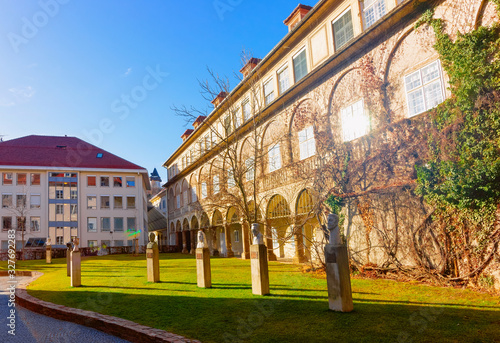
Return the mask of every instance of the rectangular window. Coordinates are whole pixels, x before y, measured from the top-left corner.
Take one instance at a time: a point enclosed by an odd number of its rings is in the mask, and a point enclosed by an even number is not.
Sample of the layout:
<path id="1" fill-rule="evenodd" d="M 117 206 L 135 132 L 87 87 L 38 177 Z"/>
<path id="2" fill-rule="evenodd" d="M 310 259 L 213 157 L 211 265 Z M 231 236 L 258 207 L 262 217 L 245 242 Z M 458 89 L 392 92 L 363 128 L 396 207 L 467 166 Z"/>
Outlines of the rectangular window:
<path id="1" fill-rule="evenodd" d="M 76 204 L 70 204 L 70 217 L 71 215 L 70 221 L 77 221 L 78 219 L 78 205 Z"/>
<path id="2" fill-rule="evenodd" d="M 109 177 L 107 176 L 101 176 L 100 179 L 100 186 L 103 187 L 109 187 Z"/>
<path id="3" fill-rule="evenodd" d="M 274 83 L 272 77 L 271 79 L 267 81 L 264 85 L 264 94 L 265 104 L 266 106 L 274 100 Z"/>
<path id="4" fill-rule="evenodd" d="M 114 196 L 114 209 L 122 209 L 123 207 L 123 200 L 122 196 Z"/>
<path id="5" fill-rule="evenodd" d="M 348 10 L 337 19 L 333 23 L 334 43 L 336 51 L 341 48 L 346 44 L 354 37 L 354 33 L 351 12 L 349 8 Z"/>
<path id="6" fill-rule="evenodd" d="M 127 196 L 127 209 L 134 209 L 136 208 L 136 204 L 135 197 L 133 196 Z"/>
<path id="7" fill-rule="evenodd" d="M 194 185 L 191 189 L 191 192 L 192 202 L 196 202 L 197 200 L 197 193 L 196 188 Z"/>
<path id="8" fill-rule="evenodd" d="M 104 250 L 105 249 L 110 246 L 110 240 L 101 240 L 101 246 Z"/>
<path id="9" fill-rule="evenodd" d="M 228 170 L 228 188 L 231 188 L 236 186 L 235 180 L 234 177 L 234 171 L 232 170 Z"/>
<path id="10" fill-rule="evenodd" d="M 109 209 L 110 207 L 110 197 L 108 196 L 101 196 L 101 209 Z"/>
<path id="11" fill-rule="evenodd" d="M 385 0 L 364 0 L 363 5 L 363 16 L 364 26 L 365 30 L 371 26 L 383 16 L 385 15 L 386 9 Z"/>
<path id="12" fill-rule="evenodd" d="M 279 143 L 272 146 L 270 147 L 268 152 L 269 158 L 269 172 L 271 172 L 277 170 L 281 168 L 281 158 L 280 149 L 280 145 Z"/>
<path id="13" fill-rule="evenodd" d="M 98 241 L 96 240 L 88 240 L 88 246 L 89 248 L 93 248 L 98 246 Z"/>
<path id="14" fill-rule="evenodd" d="M 56 199 L 63 199 L 64 197 L 64 195 L 63 190 L 56 190 Z"/>
<path id="15" fill-rule="evenodd" d="M 237 109 L 233 111 L 233 119 L 235 128 L 239 128 L 241 124 L 241 118 L 240 111 L 241 110 Z"/>
<path id="16" fill-rule="evenodd" d="M 114 246 L 116 247 L 120 247 L 124 246 L 124 241 L 122 240 L 115 240 L 114 242 Z"/>
<path id="17" fill-rule="evenodd" d="M 24 194 L 17 194 L 16 199 L 16 205 L 18 209 L 21 209 L 26 207 L 26 195 Z"/>
<path id="18" fill-rule="evenodd" d="M 128 230 L 133 232 L 137 231 L 136 224 L 136 218 L 134 217 L 130 217 L 128 218 L 127 219 L 127 228 Z"/>
<path id="19" fill-rule="evenodd" d="M 184 206 L 189 204 L 188 194 L 188 190 L 186 188 L 183 192 L 183 204 Z"/>
<path id="20" fill-rule="evenodd" d="M 30 208 L 33 209 L 37 209 L 41 207 L 41 197 L 40 195 L 36 195 L 32 194 L 30 197 Z"/>
<path id="21" fill-rule="evenodd" d="M 242 106 L 243 118 L 244 122 L 245 122 L 250 119 L 251 115 L 251 112 L 250 101 L 247 99 L 243 101 Z"/>
<path id="22" fill-rule="evenodd" d="M 213 193 L 215 194 L 219 193 L 220 190 L 219 177 L 220 176 L 216 175 L 213 178 Z"/>
<path id="23" fill-rule="evenodd" d="M 278 80 L 279 92 L 280 96 L 282 94 L 290 87 L 289 74 L 288 66 L 286 66 L 282 68 L 282 69 L 278 71 Z"/>
<path id="24" fill-rule="evenodd" d="M 208 195 L 207 188 L 207 184 L 206 182 L 202 182 L 201 187 L 201 198 L 203 199 L 207 197 Z"/>
<path id="25" fill-rule="evenodd" d="M 31 224 L 30 223 L 31 231 L 33 232 L 38 232 L 40 231 L 40 227 L 41 219 L 40 217 L 32 217 L 30 218 Z"/>
<path id="26" fill-rule="evenodd" d="M 204 151 L 209 151 L 211 148 L 211 143 L 210 136 L 208 133 L 206 136 L 205 134 L 204 141 Z"/>
<path id="27" fill-rule="evenodd" d="M 309 126 L 298 133 L 299 140 L 300 158 L 302 160 L 310 157 L 316 155 L 316 150 L 313 126 Z"/>
<path id="28" fill-rule="evenodd" d="M 231 117 L 230 115 L 226 115 L 224 119 L 224 131 L 226 136 L 230 135 L 232 132 L 232 122 Z"/>
<path id="29" fill-rule="evenodd" d="M 235 230 L 234 233 L 234 240 L 236 243 L 240 242 L 240 236 L 239 238 L 240 232 L 237 230 Z"/>
<path id="30" fill-rule="evenodd" d="M 87 208 L 90 209 L 97 209 L 97 200 L 96 196 L 88 196 L 87 199 Z"/>
<path id="31" fill-rule="evenodd" d="M 87 217 L 87 228 L 88 232 L 97 232 L 97 218 L 93 217 L 89 217 L 88 219 Z"/>
<path id="32" fill-rule="evenodd" d="M 59 214 L 64 214 L 64 205 L 62 204 L 56 204 L 55 209 L 56 215 Z"/>
<path id="33" fill-rule="evenodd" d="M 126 177 L 126 182 L 127 188 L 131 188 L 135 187 L 135 178 L 133 177 Z"/>
<path id="34" fill-rule="evenodd" d="M 101 220 L 101 231 L 110 231 L 111 229 L 111 219 L 108 217 L 102 217 Z"/>
<path id="35" fill-rule="evenodd" d="M 3 180 L 2 184 L 5 185 L 12 185 L 13 181 L 13 174 L 11 173 L 3 173 Z"/>
<path id="36" fill-rule="evenodd" d="M 123 226 L 123 218 L 121 217 L 115 217 L 114 220 L 114 231 L 123 231 L 124 227 Z"/>
<path id="37" fill-rule="evenodd" d="M 96 176 L 87 176 L 87 186 L 90 187 L 95 187 L 96 185 Z"/>
<path id="38" fill-rule="evenodd" d="M 12 207 L 13 203 L 13 198 L 12 194 L 2 194 L 2 208 L 7 208 Z"/>
<path id="39" fill-rule="evenodd" d="M 409 116 L 411 117 L 426 111 L 436 106 L 444 101 L 443 86 L 439 61 L 438 60 L 405 77 L 405 86 L 409 112 Z"/>
<path id="40" fill-rule="evenodd" d="M 26 185 L 27 183 L 27 174 L 25 173 L 18 173 L 17 176 L 17 185 Z"/>
<path id="41" fill-rule="evenodd" d="M 12 217 L 8 217 L 10 216 L 6 217 L 2 217 L 2 230 L 5 231 L 12 229 Z"/>
<path id="42" fill-rule="evenodd" d="M 307 75 L 308 71 L 307 66 L 307 62 L 306 49 L 303 49 L 302 51 L 298 53 L 294 58 L 293 56 L 293 62 L 294 72 L 295 82 L 297 82 Z"/>
<path id="43" fill-rule="evenodd" d="M 39 186 L 40 184 L 40 174 L 38 173 L 31 173 L 30 177 L 31 185 L 34 186 Z"/>
<path id="44" fill-rule="evenodd" d="M 341 110 L 341 121 L 343 137 L 343 141 L 350 141 L 360 137 L 366 134 L 370 131 L 370 122 L 369 117 L 365 114 L 363 100 L 361 99 L 355 103 L 342 109 Z"/>
<path id="45" fill-rule="evenodd" d="M 25 231 L 26 227 L 26 217 L 17 217 L 17 230 L 20 231 Z"/>
<path id="46" fill-rule="evenodd" d="M 63 237 L 64 236 L 56 236 L 56 244 L 61 245 L 63 245 L 64 244 Z"/>
<path id="47" fill-rule="evenodd" d="M 254 158 L 250 158 L 245 161 L 246 171 L 246 177 L 247 181 L 249 181 L 254 180 L 255 174 Z"/>
<path id="48" fill-rule="evenodd" d="M 71 190 L 70 193 L 70 199 L 78 199 L 78 194 L 77 190 Z"/>
<path id="49" fill-rule="evenodd" d="M 176 198 L 176 207 L 178 210 L 181 206 L 181 200 L 180 202 L 181 198 L 180 195 L 177 195 Z"/>
<path id="50" fill-rule="evenodd" d="M 122 187 L 122 177 L 113 177 L 113 186 L 116 187 Z"/>

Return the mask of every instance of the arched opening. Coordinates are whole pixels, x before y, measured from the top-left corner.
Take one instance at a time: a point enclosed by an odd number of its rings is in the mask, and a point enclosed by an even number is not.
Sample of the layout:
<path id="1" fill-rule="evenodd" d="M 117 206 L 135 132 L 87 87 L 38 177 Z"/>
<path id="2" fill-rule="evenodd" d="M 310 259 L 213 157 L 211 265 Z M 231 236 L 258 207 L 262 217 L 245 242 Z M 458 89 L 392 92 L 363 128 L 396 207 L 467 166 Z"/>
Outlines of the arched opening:
<path id="1" fill-rule="evenodd" d="M 226 241 L 226 234 L 225 229 L 223 223 L 223 218 L 221 213 L 219 210 L 215 210 L 212 216 L 212 226 L 215 231 L 215 238 L 216 244 L 218 248 L 218 254 L 222 256 L 227 256 L 228 251 Z"/>
<path id="2" fill-rule="evenodd" d="M 176 238 L 177 245 L 177 249 L 180 253 L 182 251 L 185 244 L 184 243 L 182 232 L 182 229 L 181 222 L 178 220 L 176 224 L 176 230 L 177 240 Z"/>
<path id="3" fill-rule="evenodd" d="M 235 255 L 236 256 L 241 256 L 244 250 L 243 247 L 243 239 L 244 241 L 242 226 L 240 221 L 240 217 L 236 208 L 234 207 L 230 207 L 227 213 L 226 220 L 230 234 L 231 244 L 231 248 Z"/>
<path id="4" fill-rule="evenodd" d="M 316 239 L 319 227 L 319 223 L 314 211 L 314 203 L 313 198 L 308 190 L 304 189 L 298 196 L 296 204 L 296 225 L 299 226 L 301 234 L 299 241 L 299 249 L 303 249 L 305 259 L 310 261 L 319 259 L 319 254 L 322 248 L 321 242 Z"/>
<path id="5" fill-rule="evenodd" d="M 183 247 L 182 253 L 189 253 L 190 251 L 191 243 L 191 239 L 189 229 L 190 231 L 188 219 L 186 217 L 183 222 L 182 230 L 182 234 L 184 242 Z"/>
<path id="6" fill-rule="evenodd" d="M 267 207 L 266 216 L 267 224 L 271 229 L 271 233 L 276 233 L 276 237 L 272 239 L 279 242 L 278 252 L 273 250 L 276 255 L 282 258 L 292 258 L 295 253 L 295 248 L 290 245 L 292 239 L 294 239 L 293 235 L 289 235 L 287 230 L 291 224 L 291 212 L 288 203 L 284 197 L 278 194 L 272 197 L 269 202 Z"/>

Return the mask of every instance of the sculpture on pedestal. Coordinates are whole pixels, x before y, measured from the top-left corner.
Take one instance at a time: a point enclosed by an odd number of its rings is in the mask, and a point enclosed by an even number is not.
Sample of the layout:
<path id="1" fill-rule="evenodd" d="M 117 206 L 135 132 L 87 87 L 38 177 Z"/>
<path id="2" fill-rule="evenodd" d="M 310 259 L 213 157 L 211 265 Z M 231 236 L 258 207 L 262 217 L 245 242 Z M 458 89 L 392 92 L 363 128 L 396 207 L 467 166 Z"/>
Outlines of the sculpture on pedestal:
<path id="1" fill-rule="evenodd" d="M 199 230 L 198 233 L 198 240 L 196 249 L 197 248 L 205 248 L 205 233 L 201 230 Z"/>
<path id="2" fill-rule="evenodd" d="M 259 228 L 259 224 L 254 223 L 253 225 L 252 223 L 252 228 L 251 230 L 253 235 L 253 239 L 252 244 L 258 244 L 256 245 L 264 244 L 263 239 L 263 235 L 260 233 Z"/>

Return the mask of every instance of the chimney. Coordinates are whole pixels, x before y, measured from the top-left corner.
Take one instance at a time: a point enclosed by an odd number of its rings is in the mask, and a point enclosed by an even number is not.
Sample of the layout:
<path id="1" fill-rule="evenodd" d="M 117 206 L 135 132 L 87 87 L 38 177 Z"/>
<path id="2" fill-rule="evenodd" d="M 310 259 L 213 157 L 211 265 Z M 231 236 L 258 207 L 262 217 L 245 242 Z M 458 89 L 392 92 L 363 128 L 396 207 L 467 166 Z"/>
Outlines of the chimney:
<path id="1" fill-rule="evenodd" d="M 299 4 L 286 20 L 285 18 L 284 24 L 288 26 L 289 32 L 293 30 L 307 14 L 312 8 L 311 6 L 310 6 Z"/>
<path id="2" fill-rule="evenodd" d="M 261 59 L 257 58 L 250 58 L 248 62 L 246 64 L 240 71 L 243 75 L 244 78 L 246 78 L 255 67 L 260 63 Z"/>
<path id="3" fill-rule="evenodd" d="M 192 123 L 194 124 L 192 124 L 195 130 L 203 123 L 206 118 L 206 116 L 198 116 L 194 122 Z"/>
<path id="4" fill-rule="evenodd" d="M 182 136 L 181 134 L 181 137 L 183 141 L 184 142 L 185 142 L 194 130 L 192 129 L 187 129 L 183 134 Z"/>
<path id="5" fill-rule="evenodd" d="M 227 97 L 227 93 L 225 92 L 220 92 L 212 102 L 211 102 L 214 106 L 214 108 L 218 108 L 216 107 Z"/>

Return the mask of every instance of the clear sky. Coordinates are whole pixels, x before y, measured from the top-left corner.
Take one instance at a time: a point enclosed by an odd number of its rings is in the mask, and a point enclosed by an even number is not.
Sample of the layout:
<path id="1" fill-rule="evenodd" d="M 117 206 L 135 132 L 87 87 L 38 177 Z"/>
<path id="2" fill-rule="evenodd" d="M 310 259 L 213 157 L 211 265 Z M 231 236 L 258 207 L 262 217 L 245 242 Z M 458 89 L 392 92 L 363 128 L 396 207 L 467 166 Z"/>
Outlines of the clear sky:
<path id="1" fill-rule="evenodd" d="M 0 134 L 6 140 L 33 134 L 76 136 L 152 171 L 155 166 L 165 182 L 166 172 L 162 165 L 181 143 L 180 136 L 187 128 L 183 119 L 175 116 L 171 109 L 172 105 L 186 105 L 204 109 L 209 107 L 200 94 L 198 80 L 208 79 L 207 67 L 230 78 L 232 88 L 239 82 L 232 74 L 241 68 L 240 54 L 243 49 L 252 51 L 254 56 L 262 58 L 288 33 L 283 21 L 298 4 L 297 0 L 201 0 L 187 1 L 155 0 L 0 0 Z M 304 3 L 313 6 L 316 1 Z"/>

